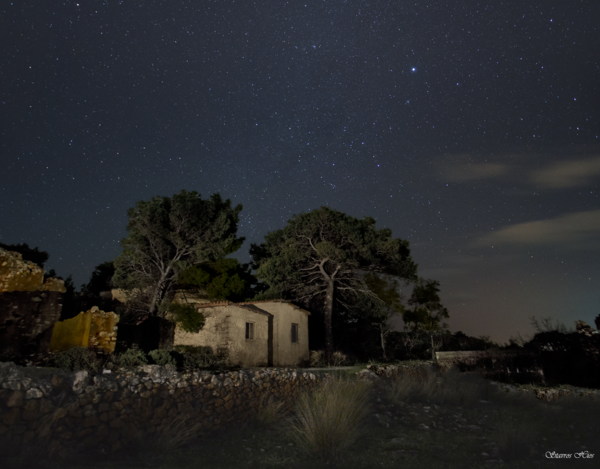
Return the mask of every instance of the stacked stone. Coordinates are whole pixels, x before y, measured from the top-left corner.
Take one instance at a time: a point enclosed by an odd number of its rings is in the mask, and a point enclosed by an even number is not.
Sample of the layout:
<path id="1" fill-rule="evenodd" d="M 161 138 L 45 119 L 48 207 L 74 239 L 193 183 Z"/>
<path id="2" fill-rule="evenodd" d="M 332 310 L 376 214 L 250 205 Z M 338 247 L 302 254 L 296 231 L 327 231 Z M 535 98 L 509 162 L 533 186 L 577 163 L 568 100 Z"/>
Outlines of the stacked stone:
<path id="1" fill-rule="evenodd" d="M 51 448 L 60 455 L 76 450 L 95 450 L 105 453 L 111 453 L 119 450 L 135 437 L 136 432 L 156 432 L 179 416 L 191 416 L 189 424 L 200 424 L 200 435 L 225 426 L 247 422 L 257 414 L 261 397 L 267 395 L 285 403 L 289 411 L 302 390 L 311 390 L 321 382 L 331 378 L 328 374 L 318 377 L 313 374 L 287 369 L 243 370 L 214 375 L 208 372 L 179 373 L 171 366 L 146 365 L 130 371 L 92 375 L 85 371 L 69 372 L 53 369 L 19 367 L 10 362 L 0 364 L 0 438 L 9 438 L 14 447 L 30 444 Z"/>
<path id="2" fill-rule="evenodd" d="M 10 251 L 0 248 L 0 293 L 18 291 L 54 291 L 63 293 L 66 292 L 63 281 L 59 279 L 50 278 L 43 282 L 44 270 L 36 264 L 32 262 L 23 260 L 22 255 L 16 252 Z"/>
<path id="3" fill-rule="evenodd" d="M 91 325 L 88 346 L 90 348 L 102 349 L 110 352 L 114 351 L 117 338 L 118 327 L 116 325 L 119 321 L 119 317 L 113 312 L 107 312 L 101 311 L 96 305 L 90 309 L 91 315 Z"/>

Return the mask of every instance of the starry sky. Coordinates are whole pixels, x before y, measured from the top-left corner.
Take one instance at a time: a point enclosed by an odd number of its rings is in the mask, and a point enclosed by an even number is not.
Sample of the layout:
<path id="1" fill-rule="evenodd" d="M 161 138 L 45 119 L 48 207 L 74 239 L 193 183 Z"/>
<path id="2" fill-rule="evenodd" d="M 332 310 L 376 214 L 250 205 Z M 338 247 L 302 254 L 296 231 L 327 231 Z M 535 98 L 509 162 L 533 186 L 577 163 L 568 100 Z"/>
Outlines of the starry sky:
<path id="1" fill-rule="evenodd" d="M 531 337 L 535 331 L 528 318 L 551 318 L 573 329 L 575 319 L 591 324 L 600 311 L 600 30 L 600 10 L 595 0 L 405 2 L 347 0 L 255 1 L 214 0 L 37 1 L 1 2 L 0 9 L 0 242 L 11 244 L 25 242 L 51 254 L 46 267 L 65 277 L 72 273 L 76 286 L 87 282 L 95 266 L 120 254 L 119 241 L 126 236 L 127 212 L 138 201 L 195 189 L 205 198 L 216 192 L 243 206 L 238 234 L 248 239 L 236 257 L 247 263 L 250 243 L 261 242 L 267 232 L 284 227 L 292 215 L 326 206 L 358 218 L 370 216 L 397 237 L 408 240 L 421 277 L 439 280 L 441 300 L 450 312 L 449 329 L 506 343 L 511 336 Z"/>

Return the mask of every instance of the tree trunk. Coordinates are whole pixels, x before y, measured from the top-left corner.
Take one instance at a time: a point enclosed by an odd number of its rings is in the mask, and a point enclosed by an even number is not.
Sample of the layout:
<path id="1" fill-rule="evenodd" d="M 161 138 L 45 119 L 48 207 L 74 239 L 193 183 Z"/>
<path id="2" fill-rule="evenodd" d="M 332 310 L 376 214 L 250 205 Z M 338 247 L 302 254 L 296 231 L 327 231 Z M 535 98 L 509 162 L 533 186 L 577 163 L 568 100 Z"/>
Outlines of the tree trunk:
<path id="1" fill-rule="evenodd" d="M 383 324 L 380 323 L 380 333 L 381 343 L 383 354 L 383 359 L 386 360 L 387 360 L 385 347 L 385 341 L 384 337 Z"/>
<path id="2" fill-rule="evenodd" d="M 160 281 L 157 286 L 153 294 L 153 297 L 149 309 L 150 316 L 154 316 L 155 314 L 157 304 L 162 298 L 163 294 L 164 284 L 168 275 L 170 268 L 168 268 L 161 277 Z"/>
<path id="3" fill-rule="evenodd" d="M 328 365 L 331 361 L 333 353 L 332 321 L 333 300 L 334 290 L 334 281 L 330 279 L 326 289 L 325 306 L 324 316 L 325 330 L 325 355 Z"/>

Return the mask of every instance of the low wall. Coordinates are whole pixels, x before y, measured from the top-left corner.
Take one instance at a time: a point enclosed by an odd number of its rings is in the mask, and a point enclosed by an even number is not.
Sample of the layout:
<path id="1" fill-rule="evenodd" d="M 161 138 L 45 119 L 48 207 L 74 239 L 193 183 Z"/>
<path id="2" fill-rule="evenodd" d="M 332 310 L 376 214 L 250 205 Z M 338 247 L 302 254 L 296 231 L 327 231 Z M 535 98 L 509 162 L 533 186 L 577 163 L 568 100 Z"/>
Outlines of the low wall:
<path id="1" fill-rule="evenodd" d="M 201 424 L 200 435 L 228 425 L 247 422 L 257 414 L 263 396 L 285 403 L 287 409 L 291 411 L 300 391 L 311 389 L 331 376 L 284 369 L 243 370 L 216 375 L 205 371 L 186 374 L 179 373 L 171 366 L 146 365 L 131 371 L 92 375 L 86 371 L 68 372 L 50 368 L 20 367 L 11 362 L 0 362 L 0 439 L 9 440 L 12 448 L 31 442 L 38 446 L 50 448 L 58 454 L 84 450 L 99 451 L 106 454 L 118 451 L 135 438 L 136 432 L 158 432 L 179 416 L 192 416 L 186 424 Z"/>

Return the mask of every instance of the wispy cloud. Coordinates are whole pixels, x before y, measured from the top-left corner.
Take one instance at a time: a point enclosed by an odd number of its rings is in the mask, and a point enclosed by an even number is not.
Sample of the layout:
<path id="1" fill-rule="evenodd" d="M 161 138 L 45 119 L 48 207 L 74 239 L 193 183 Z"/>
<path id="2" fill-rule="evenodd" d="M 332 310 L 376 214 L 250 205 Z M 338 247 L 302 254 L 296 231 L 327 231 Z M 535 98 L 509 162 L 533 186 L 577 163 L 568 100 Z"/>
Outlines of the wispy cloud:
<path id="1" fill-rule="evenodd" d="M 465 181 L 498 178 L 507 175 L 512 167 L 506 163 L 476 162 L 472 162 L 478 158 L 471 155 L 450 155 L 442 158 L 439 167 L 441 175 L 445 179 L 455 181 Z"/>
<path id="2" fill-rule="evenodd" d="M 565 215 L 552 219 L 535 221 L 518 224 L 507 227 L 485 236 L 474 244 L 478 246 L 521 245 L 538 245 L 562 247 L 574 249 L 591 249 L 600 250 L 600 210 L 594 210 Z"/>
<path id="3" fill-rule="evenodd" d="M 600 156 L 594 158 L 590 158 L 559 162 L 551 165 L 549 167 L 532 172 L 532 182 L 549 188 L 562 188 L 582 186 L 587 184 L 600 175 Z"/>
<path id="4" fill-rule="evenodd" d="M 600 156 L 570 158 L 564 161 L 556 161 L 557 155 L 522 155 L 506 154 L 493 156 L 493 161 L 488 157 L 478 155 L 458 154 L 456 155 L 445 155 L 438 160 L 438 177 L 445 180 L 465 182 L 470 181 L 474 182 L 478 181 L 501 180 L 508 181 L 512 184 L 540 186 L 549 189 L 559 189 L 584 186 L 592 183 L 600 177 Z M 551 159 L 555 161 L 547 161 Z"/>

